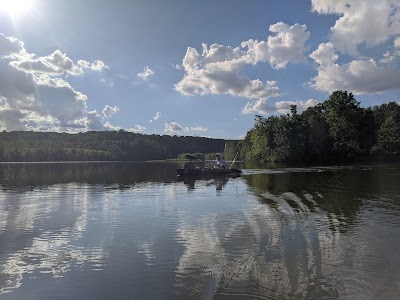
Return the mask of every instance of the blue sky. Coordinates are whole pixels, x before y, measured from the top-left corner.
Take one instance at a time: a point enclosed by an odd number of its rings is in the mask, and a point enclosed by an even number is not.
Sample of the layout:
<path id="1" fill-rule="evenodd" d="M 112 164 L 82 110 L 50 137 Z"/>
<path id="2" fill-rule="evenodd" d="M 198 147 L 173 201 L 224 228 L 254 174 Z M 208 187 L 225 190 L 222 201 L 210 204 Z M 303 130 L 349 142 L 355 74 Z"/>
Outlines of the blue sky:
<path id="1" fill-rule="evenodd" d="M 287 113 L 291 104 L 296 104 L 301 111 L 327 99 L 332 91 L 339 90 L 353 92 L 364 107 L 399 100 L 400 76 L 400 0 L 282 0 L 278 1 L 234 0 L 202 1 L 180 0 L 82 1 L 0 0 L 0 130 L 24 130 L 69 132 L 73 133 L 91 130 L 124 130 L 150 134 L 190 135 L 230 139 L 242 138 L 253 125 L 256 114 L 265 116 Z"/>

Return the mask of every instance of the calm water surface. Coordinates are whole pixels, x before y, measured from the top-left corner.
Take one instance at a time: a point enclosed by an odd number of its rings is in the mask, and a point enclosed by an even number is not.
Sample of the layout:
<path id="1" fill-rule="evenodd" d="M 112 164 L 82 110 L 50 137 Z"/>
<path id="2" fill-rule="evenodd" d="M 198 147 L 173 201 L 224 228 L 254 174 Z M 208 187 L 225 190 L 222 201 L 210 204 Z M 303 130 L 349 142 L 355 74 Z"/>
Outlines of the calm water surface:
<path id="1" fill-rule="evenodd" d="M 319 299 L 400 299 L 400 165 L 289 168 L 273 166 L 269 168 L 242 166 L 244 173 L 240 178 L 179 181 L 175 171 L 177 163 L 44 163 L 40 164 L 0 164 L 0 299 Z"/>

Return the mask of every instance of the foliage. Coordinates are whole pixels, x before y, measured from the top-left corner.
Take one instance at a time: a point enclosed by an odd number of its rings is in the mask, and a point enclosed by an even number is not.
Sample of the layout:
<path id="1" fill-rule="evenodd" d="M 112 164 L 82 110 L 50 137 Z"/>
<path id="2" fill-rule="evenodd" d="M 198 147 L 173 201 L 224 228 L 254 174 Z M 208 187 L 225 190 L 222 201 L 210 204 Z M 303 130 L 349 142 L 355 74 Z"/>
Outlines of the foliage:
<path id="1" fill-rule="evenodd" d="M 291 114 L 276 116 L 271 116 L 267 118 L 256 116 L 254 126 L 247 133 L 246 137 L 234 146 L 244 159 L 258 161 L 295 161 L 299 162 L 308 161 L 318 162 L 329 161 L 344 161 L 360 159 L 370 159 L 375 157 L 396 158 L 400 150 L 400 106 L 395 102 L 367 108 L 360 107 L 360 103 L 354 98 L 353 94 L 346 91 L 334 91 L 326 101 L 308 109 L 301 114 L 297 114 L 296 106 L 291 106 Z"/>
<path id="2" fill-rule="evenodd" d="M 189 155 L 194 157 L 198 160 L 204 161 L 205 159 L 205 154 L 201 153 L 182 153 L 178 155 L 178 159 L 181 160 L 185 160 L 189 159 L 186 157 Z"/>
<path id="3" fill-rule="evenodd" d="M 398 159 L 400 150 L 400 104 L 393 102 L 363 109 L 352 94 L 345 91 L 334 91 L 327 100 L 298 114 L 296 105 L 291 106 L 290 114 L 268 117 L 256 116 L 254 125 L 247 133 L 243 140 L 238 141 L 185 136 L 145 135 L 123 131 L 88 132 L 80 134 L 28 132 L 0 132 L 0 161 L 105 161 L 136 161 L 179 158 L 185 158 L 187 153 L 204 160 L 213 160 L 217 152 L 223 153 L 226 160 L 279 161 L 301 162 L 305 161 L 314 162 L 344 161 L 360 159 Z"/>
<path id="4" fill-rule="evenodd" d="M 389 116 L 381 126 L 378 131 L 378 141 L 377 146 L 383 150 L 390 153 L 397 154 L 400 148 L 400 122 L 399 118 L 394 116 Z"/>
<path id="5" fill-rule="evenodd" d="M 123 131 L 108 131 L 98 132 L 92 131 L 84 133 L 74 134 L 46 132 L 0 132 L 0 161 L 119 161 L 138 161 L 164 159 L 176 158 L 180 153 L 194 153 L 223 152 L 225 144 L 225 140 L 200 137 L 182 136 L 173 136 L 145 135 Z"/>

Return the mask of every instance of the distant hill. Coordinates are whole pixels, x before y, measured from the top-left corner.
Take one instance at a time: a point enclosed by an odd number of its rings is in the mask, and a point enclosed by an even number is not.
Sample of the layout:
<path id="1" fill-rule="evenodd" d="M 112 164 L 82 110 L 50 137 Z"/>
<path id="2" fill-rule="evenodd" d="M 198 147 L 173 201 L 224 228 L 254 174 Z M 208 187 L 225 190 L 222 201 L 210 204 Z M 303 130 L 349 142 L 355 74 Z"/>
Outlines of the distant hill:
<path id="1" fill-rule="evenodd" d="M 119 130 L 121 131 L 94 131 L 83 133 L 74 134 L 49 132 L 29 132 L 25 131 L 13 132 L 0 132 L 0 161 L 6 162 L 53 161 L 139 161 L 177 158 L 180 153 L 208 153 L 223 152 L 226 141 L 222 139 L 214 139 L 202 137 L 182 136 L 174 136 L 146 135 Z"/>

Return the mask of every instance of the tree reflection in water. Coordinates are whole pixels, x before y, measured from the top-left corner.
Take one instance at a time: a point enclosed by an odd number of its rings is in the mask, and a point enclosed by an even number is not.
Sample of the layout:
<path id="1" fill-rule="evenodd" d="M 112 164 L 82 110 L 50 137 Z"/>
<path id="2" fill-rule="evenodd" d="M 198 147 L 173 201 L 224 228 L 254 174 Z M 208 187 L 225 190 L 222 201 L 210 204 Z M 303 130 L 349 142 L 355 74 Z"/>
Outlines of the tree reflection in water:
<path id="1" fill-rule="evenodd" d="M 217 176 L 201 178 L 197 178 L 192 176 L 190 176 L 186 177 L 178 178 L 179 181 L 183 181 L 183 183 L 187 186 L 188 190 L 194 190 L 196 187 L 196 181 L 199 182 L 205 182 L 207 186 L 214 185 L 215 185 L 217 191 L 222 191 L 224 186 L 226 185 L 229 180 L 229 176 Z"/>
<path id="2" fill-rule="evenodd" d="M 49 163 L 43 164 L 0 164 L 0 266 L 0 294 L 2 299 L 24 299 L 23 295 L 33 294 L 37 298 L 55 298 L 63 293 L 74 299 L 109 299 L 130 297 L 137 299 L 235 298 L 240 299 L 395 299 L 398 294 L 398 283 L 400 264 L 398 253 L 400 242 L 398 233 L 400 213 L 399 167 L 373 167 L 247 169 L 241 178 L 177 179 L 175 163 Z"/>

